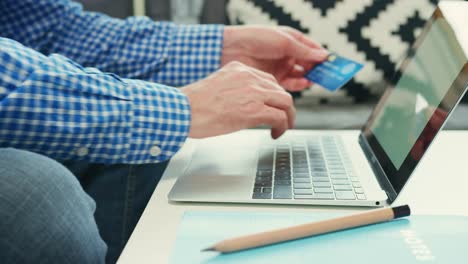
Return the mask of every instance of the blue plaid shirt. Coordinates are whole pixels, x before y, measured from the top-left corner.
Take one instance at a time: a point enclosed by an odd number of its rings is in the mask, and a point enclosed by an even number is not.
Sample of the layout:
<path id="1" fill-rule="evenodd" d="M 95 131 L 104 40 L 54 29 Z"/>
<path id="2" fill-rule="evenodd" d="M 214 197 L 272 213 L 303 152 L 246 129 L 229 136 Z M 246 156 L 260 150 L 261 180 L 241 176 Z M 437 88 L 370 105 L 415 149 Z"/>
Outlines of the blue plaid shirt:
<path id="1" fill-rule="evenodd" d="M 173 86 L 182 86 L 205 77 L 219 67 L 222 45 L 223 27 L 215 25 L 181 26 L 166 22 L 156 22 L 144 17 L 135 17 L 124 20 L 114 19 L 98 13 L 84 12 L 81 5 L 65 0 L 0 0 L 0 147 L 12 147 L 34 151 L 59 160 L 81 159 L 101 163 L 143 163 L 164 161 L 173 156 L 183 144 L 189 131 L 191 115 L 188 100 L 185 95 Z"/>

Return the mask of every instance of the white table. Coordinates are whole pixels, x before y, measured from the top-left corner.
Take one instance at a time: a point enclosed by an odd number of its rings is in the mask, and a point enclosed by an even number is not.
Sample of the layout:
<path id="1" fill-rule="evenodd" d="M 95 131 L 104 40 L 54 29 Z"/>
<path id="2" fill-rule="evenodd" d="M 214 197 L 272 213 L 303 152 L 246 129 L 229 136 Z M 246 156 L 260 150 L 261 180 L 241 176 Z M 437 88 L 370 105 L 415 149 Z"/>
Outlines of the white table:
<path id="1" fill-rule="evenodd" d="M 307 206 L 300 206 L 236 204 L 180 203 L 168 202 L 167 195 L 175 181 L 187 165 L 188 158 L 191 154 L 194 148 L 200 141 L 190 140 L 177 155 L 173 158 L 156 189 L 120 258 L 118 263 L 167 263 L 172 252 L 180 219 L 185 210 L 222 211 L 260 211 L 271 212 L 275 211 L 290 212 L 308 212 L 325 210 L 346 211 L 363 209 L 339 207 Z M 443 131 L 439 135 L 418 167 L 401 195 L 395 202 L 399 204 L 409 203 L 414 214 L 447 214 L 468 215 L 467 197 L 468 177 L 468 131 Z M 358 131 L 346 131 L 349 133 L 357 138 Z"/>

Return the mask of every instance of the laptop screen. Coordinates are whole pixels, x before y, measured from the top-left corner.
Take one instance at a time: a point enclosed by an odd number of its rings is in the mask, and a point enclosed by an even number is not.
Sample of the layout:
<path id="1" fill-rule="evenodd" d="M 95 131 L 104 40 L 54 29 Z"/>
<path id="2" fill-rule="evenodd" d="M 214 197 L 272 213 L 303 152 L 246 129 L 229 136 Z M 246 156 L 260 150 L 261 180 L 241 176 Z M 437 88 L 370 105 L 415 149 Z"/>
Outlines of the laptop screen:
<path id="1" fill-rule="evenodd" d="M 436 11 L 409 52 L 407 57 L 401 64 L 396 75 L 388 86 L 363 130 L 363 134 L 395 193 L 399 193 L 417 164 L 424 154 L 431 142 L 446 120 L 449 114 L 462 97 L 466 89 L 468 68 L 466 64 L 467 60 L 465 53 L 459 44 L 457 38 L 449 24 L 442 15 L 440 11 Z"/>

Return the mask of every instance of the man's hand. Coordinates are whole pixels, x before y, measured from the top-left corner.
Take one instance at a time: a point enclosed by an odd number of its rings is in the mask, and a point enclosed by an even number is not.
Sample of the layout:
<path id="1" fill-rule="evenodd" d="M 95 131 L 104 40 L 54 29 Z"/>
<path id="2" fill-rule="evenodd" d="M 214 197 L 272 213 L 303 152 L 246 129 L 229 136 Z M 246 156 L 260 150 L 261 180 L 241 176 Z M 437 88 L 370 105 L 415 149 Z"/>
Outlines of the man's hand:
<path id="1" fill-rule="evenodd" d="M 238 62 L 231 62 L 205 79 L 181 88 L 188 97 L 191 107 L 192 119 L 189 137 L 196 138 L 201 138 L 225 134 L 264 124 L 272 126 L 271 135 L 274 139 L 279 137 L 289 128 L 294 126 L 295 111 L 292 98 L 277 82 L 273 76 L 269 74 L 250 67 Z"/>
<path id="2" fill-rule="evenodd" d="M 316 63 L 321 62 L 326 59 L 328 52 L 317 43 L 305 36 L 300 31 L 287 27 L 245 26 L 225 26 L 221 64 L 224 65 L 232 61 L 239 61 L 247 65 L 272 74 L 280 84 L 286 89 L 290 91 L 300 91 L 312 85 L 304 76 Z"/>

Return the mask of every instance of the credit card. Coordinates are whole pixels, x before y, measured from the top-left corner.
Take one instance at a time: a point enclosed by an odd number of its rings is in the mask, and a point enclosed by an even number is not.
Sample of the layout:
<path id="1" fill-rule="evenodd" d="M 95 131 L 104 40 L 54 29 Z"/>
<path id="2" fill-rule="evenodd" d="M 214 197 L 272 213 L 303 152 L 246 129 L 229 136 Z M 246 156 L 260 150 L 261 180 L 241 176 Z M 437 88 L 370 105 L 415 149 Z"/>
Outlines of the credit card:
<path id="1" fill-rule="evenodd" d="M 355 74 L 361 70 L 363 66 L 362 64 L 338 55 L 332 52 L 325 61 L 317 65 L 304 76 L 312 82 L 317 84 L 325 88 L 330 91 L 336 91 L 352 79 Z"/>

